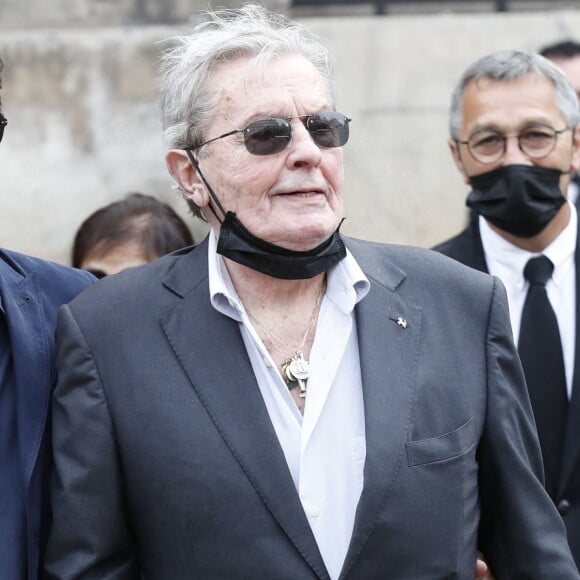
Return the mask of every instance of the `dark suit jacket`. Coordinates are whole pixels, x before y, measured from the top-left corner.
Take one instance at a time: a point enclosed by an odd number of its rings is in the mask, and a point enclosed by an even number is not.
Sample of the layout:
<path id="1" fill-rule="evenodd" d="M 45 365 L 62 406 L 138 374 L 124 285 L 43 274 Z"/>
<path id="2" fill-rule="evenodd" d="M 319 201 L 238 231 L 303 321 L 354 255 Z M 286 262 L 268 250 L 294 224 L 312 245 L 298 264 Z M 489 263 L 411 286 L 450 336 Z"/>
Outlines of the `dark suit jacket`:
<path id="1" fill-rule="evenodd" d="M 573 387 L 563 454 L 562 469 L 559 483 L 556 503 L 566 525 L 569 543 L 577 565 L 580 567 L 580 341 L 577 335 L 575 350 L 575 366 L 573 378 Z M 435 247 L 434 249 L 463 263 L 484 272 L 488 271 L 480 235 L 477 216 L 476 215 L 467 228 L 457 236 Z M 576 333 L 580 333 L 580 237 L 577 242 L 575 255 L 576 277 Z"/>
<path id="2" fill-rule="evenodd" d="M 54 398 L 53 442 L 56 467 L 52 499 L 56 515 L 48 546 L 47 569 L 51 578 L 126 580 L 256 579 L 281 580 L 328 579 L 327 573 L 255 379 L 237 324 L 211 307 L 207 274 L 207 243 L 102 281 L 60 311 L 57 337 L 60 376 Z M 395 580 L 473 579 L 477 539 L 500 579 L 529 578 L 549 580 L 579 578 L 565 539 L 564 527 L 541 482 L 542 464 L 521 368 L 511 337 L 505 294 L 500 282 L 430 251 L 347 240 L 347 244 L 371 282 L 370 292 L 356 307 L 365 414 L 367 452 L 363 489 L 341 578 Z M 398 316 L 409 321 L 406 329 L 395 323 Z"/>
<path id="3" fill-rule="evenodd" d="M 48 503 L 46 499 L 48 483 L 49 448 L 46 444 L 46 425 L 49 407 L 51 385 L 55 382 L 53 359 L 54 352 L 54 335 L 57 309 L 63 304 L 71 300 L 94 279 L 89 274 L 12 252 L 0 250 L 0 292 L 6 316 L 12 351 L 17 399 L 17 418 L 18 448 L 22 469 L 22 481 L 26 491 L 28 580 L 37 579 L 39 563 L 39 553 L 45 547 Z M 4 535 L 2 528 L 6 523 L 0 515 L 0 538 Z M 3 566 L 0 561 L 0 578 L 8 580 L 2 572 Z"/>

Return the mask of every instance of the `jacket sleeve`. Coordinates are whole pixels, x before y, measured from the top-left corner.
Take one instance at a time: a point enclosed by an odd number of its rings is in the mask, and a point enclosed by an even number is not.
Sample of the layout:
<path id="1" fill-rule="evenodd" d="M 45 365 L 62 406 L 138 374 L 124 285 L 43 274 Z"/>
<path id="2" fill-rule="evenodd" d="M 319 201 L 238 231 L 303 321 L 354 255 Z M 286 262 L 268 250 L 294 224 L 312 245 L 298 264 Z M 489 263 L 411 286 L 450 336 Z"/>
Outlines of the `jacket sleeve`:
<path id="1" fill-rule="evenodd" d="M 113 426 L 95 362 L 82 333 L 69 308 L 65 306 L 59 312 L 57 328 L 57 363 L 58 379 L 52 402 L 52 440 L 54 459 L 51 487 L 53 522 L 49 537 L 45 566 L 46 577 L 52 579 L 79 579 L 137 580 L 139 575 L 134 538 L 130 530 L 124 498 L 121 469 Z"/>
<path id="2" fill-rule="evenodd" d="M 536 580 L 571 579 L 580 577 L 568 547 L 564 525 L 553 503 L 544 489 L 542 460 L 530 403 L 519 358 L 511 337 L 510 321 L 505 292 L 502 284 L 495 278 L 487 334 L 487 410 L 484 429 L 478 453 L 481 501 L 480 548 L 486 557 L 497 580 L 532 578 Z"/>

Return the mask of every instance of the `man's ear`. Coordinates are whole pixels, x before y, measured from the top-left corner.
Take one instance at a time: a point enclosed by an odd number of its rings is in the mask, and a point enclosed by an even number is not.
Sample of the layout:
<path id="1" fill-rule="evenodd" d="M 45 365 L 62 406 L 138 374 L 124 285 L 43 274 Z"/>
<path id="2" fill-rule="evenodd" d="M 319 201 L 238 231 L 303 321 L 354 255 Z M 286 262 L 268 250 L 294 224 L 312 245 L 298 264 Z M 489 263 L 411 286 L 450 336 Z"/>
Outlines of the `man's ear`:
<path id="1" fill-rule="evenodd" d="M 448 145 L 454 161 L 456 166 L 463 178 L 464 181 L 468 186 L 470 182 L 469 177 L 466 172 L 462 161 L 461 156 L 458 145 L 456 141 L 450 138 L 448 141 Z"/>
<path id="2" fill-rule="evenodd" d="M 580 125 L 576 125 L 572 130 L 572 144 L 573 148 L 572 155 L 571 168 L 573 172 L 580 172 Z"/>
<path id="3" fill-rule="evenodd" d="M 202 208 L 209 204 L 209 196 L 186 152 L 180 149 L 170 149 L 165 155 L 166 165 L 170 174 L 178 184 L 184 196 L 192 200 L 198 207 Z"/>

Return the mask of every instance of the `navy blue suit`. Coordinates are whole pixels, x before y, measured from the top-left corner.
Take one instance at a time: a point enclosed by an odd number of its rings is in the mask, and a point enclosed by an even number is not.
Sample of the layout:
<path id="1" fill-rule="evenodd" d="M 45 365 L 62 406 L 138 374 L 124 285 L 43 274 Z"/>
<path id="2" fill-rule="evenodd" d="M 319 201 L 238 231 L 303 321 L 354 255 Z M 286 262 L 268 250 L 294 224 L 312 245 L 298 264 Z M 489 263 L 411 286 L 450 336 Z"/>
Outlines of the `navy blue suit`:
<path id="1" fill-rule="evenodd" d="M 0 563 L 0 579 L 13 580 L 14 570 L 18 579 L 35 580 L 38 576 L 40 555 L 44 548 L 48 524 L 47 479 L 50 457 L 47 432 L 50 393 L 56 379 L 53 362 L 54 332 L 58 307 L 68 302 L 94 280 L 90 274 L 17 253 L 0 250 L 0 293 L 8 337 L 3 344 L 11 344 L 11 354 L 3 353 L 4 358 L 11 358 L 10 387 L 13 391 L 13 401 L 16 414 L 14 440 L 15 449 L 11 455 L 17 459 L 9 467 L 17 466 L 21 473 L 17 474 L 23 486 L 17 502 L 23 497 L 25 521 L 23 525 L 26 546 L 21 550 L 8 551 Z M 0 515 L 0 537 L 8 536 L 11 531 L 6 527 L 15 525 L 11 518 Z M 0 470 L 8 468 L 0 462 Z"/>

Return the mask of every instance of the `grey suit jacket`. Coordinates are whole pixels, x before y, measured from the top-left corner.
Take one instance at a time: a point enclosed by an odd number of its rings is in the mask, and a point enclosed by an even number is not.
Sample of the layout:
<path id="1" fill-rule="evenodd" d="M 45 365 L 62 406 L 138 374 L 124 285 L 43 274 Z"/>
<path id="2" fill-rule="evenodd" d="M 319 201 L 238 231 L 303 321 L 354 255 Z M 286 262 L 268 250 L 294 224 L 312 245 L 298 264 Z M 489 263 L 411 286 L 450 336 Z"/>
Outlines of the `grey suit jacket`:
<path id="1" fill-rule="evenodd" d="M 575 355 L 572 396 L 569 407 L 568 420 L 563 451 L 562 466 L 558 487 L 558 493 L 556 503 L 566 525 L 568 540 L 576 563 L 580 568 L 580 334 L 580 265 L 580 231 L 579 229 L 575 255 L 576 279 L 576 328 L 577 336 L 575 348 Z M 439 245 L 434 249 L 467 265 L 483 272 L 488 271 L 476 215 L 468 227 L 457 236 Z"/>
<path id="2" fill-rule="evenodd" d="M 207 276 L 207 248 L 205 243 L 103 281 L 60 311 L 58 334 L 59 381 L 53 401 L 55 470 L 53 490 L 54 523 L 49 542 L 47 570 L 51 578 L 104 578 L 108 580 L 263 579 L 273 580 L 328 579 L 327 573 L 261 396 L 236 323 L 211 308 Z M 363 490 L 341 579 L 473 579 L 477 543 L 492 563 L 497 578 L 579 579 L 568 548 L 563 524 L 541 483 L 542 464 L 521 369 L 511 337 L 505 294 L 500 282 L 430 251 L 346 240 L 371 283 L 371 290 L 356 308 L 365 411 L 367 451 Z M 395 323 L 398 316 L 409 321 L 406 329 Z"/>

